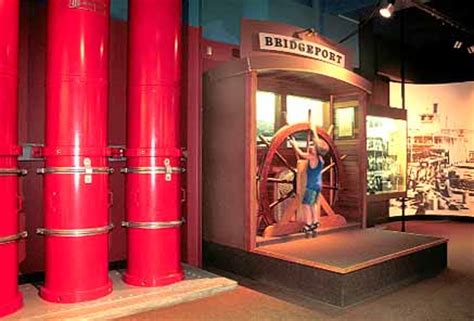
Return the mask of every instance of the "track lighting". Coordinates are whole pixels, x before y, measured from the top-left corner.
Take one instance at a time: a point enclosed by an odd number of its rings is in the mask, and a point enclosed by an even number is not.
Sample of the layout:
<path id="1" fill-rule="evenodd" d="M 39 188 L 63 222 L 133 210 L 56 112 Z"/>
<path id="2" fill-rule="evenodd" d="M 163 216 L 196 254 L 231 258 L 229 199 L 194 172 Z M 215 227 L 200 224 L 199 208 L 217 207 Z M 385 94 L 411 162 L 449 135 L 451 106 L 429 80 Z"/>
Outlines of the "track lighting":
<path id="1" fill-rule="evenodd" d="M 456 40 L 453 46 L 453 48 L 458 49 L 460 49 L 463 43 L 462 41 Z"/>
<path id="2" fill-rule="evenodd" d="M 379 12 L 382 17 L 386 18 L 390 18 L 395 10 L 395 5 L 394 7 L 395 1 L 396 0 L 388 0 L 387 3 L 387 5 L 381 8 L 380 8 Z"/>
<path id="3" fill-rule="evenodd" d="M 474 45 L 472 45 L 468 47 L 467 46 L 467 50 L 469 54 L 474 54 Z"/>

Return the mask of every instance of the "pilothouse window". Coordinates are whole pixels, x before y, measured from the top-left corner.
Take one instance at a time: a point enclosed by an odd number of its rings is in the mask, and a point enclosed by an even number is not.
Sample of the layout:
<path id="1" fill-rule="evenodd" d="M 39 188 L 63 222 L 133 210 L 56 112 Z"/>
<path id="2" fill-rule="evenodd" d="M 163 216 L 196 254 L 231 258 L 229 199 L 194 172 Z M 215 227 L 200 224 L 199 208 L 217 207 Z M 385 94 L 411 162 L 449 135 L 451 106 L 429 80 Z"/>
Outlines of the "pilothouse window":
<path id="1" fill-rule="evenodd" d="M 287 98 L 287 120 L 288 124 L 293 124 L 301 122 L 308 122 L 309 111 L 311 111 L 311 122 L 317 126 L 322 127 L 323 123 L 323 102 L 317 99 L 298 96 L 288 95 Z"/>
<path id="2" fill-rule="evenodd" d="M 267 137 L 271 137 L 274 135 L 275 131 L 276 114 L 277 96 L 275 93 L 262 91 L 257 91 L 256 96 L 256 110 L 257 132 L 257 136 L 261 135 Z"/>

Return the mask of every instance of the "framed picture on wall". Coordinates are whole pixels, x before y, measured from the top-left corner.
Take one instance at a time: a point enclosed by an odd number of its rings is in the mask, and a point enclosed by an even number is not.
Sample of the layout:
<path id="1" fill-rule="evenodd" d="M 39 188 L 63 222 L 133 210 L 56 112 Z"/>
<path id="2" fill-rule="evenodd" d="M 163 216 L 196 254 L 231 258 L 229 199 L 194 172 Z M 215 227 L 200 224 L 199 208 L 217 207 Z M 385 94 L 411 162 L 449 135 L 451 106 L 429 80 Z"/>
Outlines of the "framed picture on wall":
<path id="1" fill-rule="evenodd" d="M 339 108 L 335 108 L 334 112 L 335 124 L 335 138 L 338 139 L 351 138 L 355 138 L 355 107 L 341 107 Z"/>

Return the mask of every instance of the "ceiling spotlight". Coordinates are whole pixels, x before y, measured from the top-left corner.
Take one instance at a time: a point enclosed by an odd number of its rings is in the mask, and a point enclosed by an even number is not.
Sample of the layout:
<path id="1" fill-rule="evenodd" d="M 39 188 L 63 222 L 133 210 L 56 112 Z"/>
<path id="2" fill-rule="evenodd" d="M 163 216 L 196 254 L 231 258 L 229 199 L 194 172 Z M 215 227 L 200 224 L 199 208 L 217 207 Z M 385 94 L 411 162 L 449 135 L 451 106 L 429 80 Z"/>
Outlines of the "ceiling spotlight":
<path id="1" fill-rule="evenodd" d="M 467 50 L 469 54 L 474 54 L 474 45 L 472 45 L 468 47 L 467 46 Z"/>
<path id="2" fill-rule="evenodd" d="M 381 8 L 380 8 L 379 12 L 382 17 L 386 18 L 390 18 L 395 10 L 395 5 L 394 7 L 395 1 L 396 0 L 388 0 L 387 3 L 387 5 Z"/>
<path id="3" fill-rule="evenodd" d="M 453 46 L 453 48 L 457 49 L 461 48 L 461 47 L 463 43 L 462 41 L 456 40 Z"/>

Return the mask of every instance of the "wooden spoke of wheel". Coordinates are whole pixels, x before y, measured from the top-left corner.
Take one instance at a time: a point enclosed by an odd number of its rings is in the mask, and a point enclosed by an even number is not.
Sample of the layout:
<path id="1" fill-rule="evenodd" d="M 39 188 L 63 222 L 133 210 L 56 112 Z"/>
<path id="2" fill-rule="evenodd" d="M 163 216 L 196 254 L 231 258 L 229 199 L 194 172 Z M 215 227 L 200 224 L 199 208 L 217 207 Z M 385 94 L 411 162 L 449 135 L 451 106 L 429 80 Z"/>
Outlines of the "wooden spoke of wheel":
<path id="1" fill-rule="evenodd" d="M 288 184 L 292 184 L 293 182 L 293 180 L 280 179 L 276 178 L 268 178 L 267 181 L 269 183 L 277 183 Z"/>
<path id="2" fill-rule="evenodd" d="M 331 164 L 327 166 L 324 168 L 323 169 L 321 172 L 322 174 L 324 173 L 335 166 L 336 166 L 336 163 L 331 163 Z M 340 158 L 340 160 L 344 160 L 347 156 L 348 155 L 342 155 Z"/>
<path id="3" fill-rule="evenodd" d="M 330 204 L 334 204 L 335 198 L 336 193 L 335 193 L 337 189 L 333 189 L 335 181 L 334 179 L 335 175 L 335 171 L 334 168 L 330 170 L 329 177 L 329 185 L 331 185 L 325 188 L 330 189 L 329 198 L 329 202 Z M 331 164 L 335 163 L 334 162 L 332 158 L 331 160 Z M 330 128 L 332 128 L 331 126 Z"/>
<path id="4" fill-rule="evenodd" d="M 267 148 L 265 151 L 262 159 L 265 159 L 267 155 L 269 149 L 268 148 L 267 142 L 263 139 L 261 138 L 265 138 L 261 135 L 260 134 L 259 138 Z M 262 167 L 259 166 L 256 174 L 257 180 L 260 180 L 261 175 Z"/>
<path id="5" fill-rule="evenodd" d="M 331 136 L 334 128 L 334 127 L 333 123 L 332 125 L 330 125 L 327 131 L 328 135 Z"/>
<path id="6" fill-rule="evenodd" d="M 308 127 L 310 127 L 308 131 L 307 131 L 306 148 L 306 152 L 309 152 L 310 141 L 312 137 L 311 138 L 312 130 L 311 125 Z M 311 124 L 311 109 L 308 109 L 308 123 Z"/>
<path id="7" fill-rule="evenodd" d="M 279 198 L 274 202 L 269 205 L 269 208 L 272 209 L 276 206 L 282 202 L 286 200 L 294 195 L 294 193 L 293 191 L 287 194 L 282 197 Z"/>
<path id="8" fill-rule="evenodd" d="M 322 194 L 321 196 L 320 194 L 319 199 L 321 206 L 325 212 L 329 215 L 335 215 L 335 213 L 331 206 L 329 204 L 326 199 Z"/>
<path id="9" fill-rule="evenodd" d="M 296 174 L 296 172 L 293 168 L 283 156 L 277 151 L 275 151 L 275 155 L 282 161 L 285 166 L 295 174 Z M 267 146 L 267 148 L 270 148 L 270 143 L 266 138 L 261 135 L 259 137 Z"/>
<path id="10" fill-rule="evenodd" d="M 312 138 L 312 131 L 310 128 L 307 132 L 306 146 L 306 150 L 307 154 L 309 152 L 310 142 Z"/>
<path id="11" fill-rule="evenodd" d="M 292 145 L 292 149 L 295 155 L 297 160 L 300 160 L 301 158 L 300 156 L 296 151 Z M 293 135 L 289 135 L 287 138 L 287 140 L 293 139 L 292 140 L 296 141 L 296 140 Z"/>
<path id="12" fill-rule="evenodd" d="M 259 226 L 262 224 L 262 220 L 265 225 L 267 225 L 273 223 L 269 221 L 268 221 L 267 217 L 264 215 L 262 215 L 258 217 L 257 226 Z"/>

